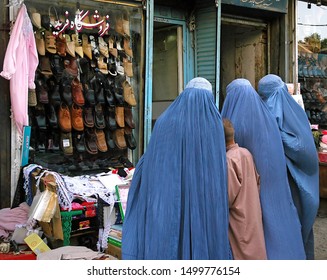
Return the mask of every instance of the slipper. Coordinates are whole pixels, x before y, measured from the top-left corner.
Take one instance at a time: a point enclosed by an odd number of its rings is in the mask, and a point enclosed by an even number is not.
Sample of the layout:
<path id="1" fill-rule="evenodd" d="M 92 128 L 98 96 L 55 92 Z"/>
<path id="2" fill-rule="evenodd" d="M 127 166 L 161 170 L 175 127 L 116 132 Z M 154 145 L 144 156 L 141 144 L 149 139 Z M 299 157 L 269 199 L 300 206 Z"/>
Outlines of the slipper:
<path id="1" fill-rule="evenodd" d="M 36 31 L 35 34 L 35 40 L 37 48 L 37 50 L 39 54 L 39 55 L 44 56 L 45 54 L 45 42 L 42 32 Z"/>
<path id="2" fill-rule="evenodd" d="M 92 48 L 90 42 L 89 44 L 88 36 L 85 34 L 83 34 L 82 37 L 82 46 L 84 54 L 91 60 L 92 60 Z"/>
<path id="3" fill-rule="evenodd" d="M 56 42 L 56 38 L 54 37 L 50 31 L 45 31 L 45 43 L 46 51 L 47 51 L 52 54 L 56 54 L 57 52 Z"/>
<path id="4" fill-rule="evenodd" d="M 79 55 L 82 59 L 84 57 L 83 46 L 82 48 L 82 43 L 81 39 L 79 39 L 77 34 L 72 34 L 71 36 L 72 40 L 75 44 L 75 53 Z"/>
<path id="5" fill-rule="evenodd" d="M 98 40 L 100 52 L 104 57 L 109 57 L 108 44 L 104 41 L 103 37 L 99 37 Z"/>
<path id="6" fill-rule="evenodd" d="M 75 57 L 75 42 L 73 41 L 72 40 L 69 34 L 65 34 L 64 37 L 66 41 L 66 49 L 67 53 L 73 57 Z"/>

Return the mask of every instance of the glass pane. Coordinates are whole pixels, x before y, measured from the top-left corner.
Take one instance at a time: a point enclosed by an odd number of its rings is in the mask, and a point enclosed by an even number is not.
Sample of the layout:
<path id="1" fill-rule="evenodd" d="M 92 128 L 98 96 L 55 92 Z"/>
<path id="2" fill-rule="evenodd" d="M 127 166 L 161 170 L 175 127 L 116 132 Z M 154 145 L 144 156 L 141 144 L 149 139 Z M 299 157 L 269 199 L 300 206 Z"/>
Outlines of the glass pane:
<path id="1" fill-rule="evenodd" d="M 39 60 L 39 66 L 36 73 L 36 102 L 29 106 L 30 123 L 32 127 L 31 146 L 35 152 L 31 154 L 31 161 L 38 163 L 44 167 L 66 174 L 74 174 L 83 171 L 123 166 L 129 151 L 133 151 L 137 148 L 139 125 L 139 105 L 142 98 L 142 53 L 141 49 L 144 29 L 142 24 L 143 10 L 139 4 L 120 4 L 92 1 L 84 1 L 80 4 L 73 1 L 49 1 L 25 1 L 34 28 Z"/>
<path id="2" fill-rule="evenodd" d="M 323 126 L 327 126 L 327 107 L 326 103 L 327 99 L 327 18 L 327 6 L 319 6 L 306 2 L 298 1 L 298 24 L 297 28 L 298 38 L 298 73 L 301 92 L 303 99 L 306 113 L 311 123 Z"/>

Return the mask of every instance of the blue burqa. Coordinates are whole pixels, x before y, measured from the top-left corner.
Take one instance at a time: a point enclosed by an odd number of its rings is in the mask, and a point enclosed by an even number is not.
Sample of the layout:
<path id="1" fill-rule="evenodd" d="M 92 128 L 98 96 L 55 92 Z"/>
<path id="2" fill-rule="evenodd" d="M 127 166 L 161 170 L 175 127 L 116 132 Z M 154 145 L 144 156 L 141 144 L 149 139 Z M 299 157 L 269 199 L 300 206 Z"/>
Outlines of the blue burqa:
<path id="1" fill-rule="evenodd" d="M 314 259 L 314 245 L 313 226 L 319 205 L 319 163 L 316 149 L 309 122 L 306 113 L 298 104 L 289 93 L 286 85 L 278 75 L 269 74 L 262 78 L 258 84 L 258 93 L 267 105 L 270 111 L 274 116 L 277 122 L 282 140 L 284 148 L 292 193 L 294 201 L 298 211 L 302 227 L 302 233 L 307 259 Z"/>
<path id="2" fill-rule="evenodd" d="M 122 259 L 169 259 L 173 260 L 182 259 L 229 259 L 228 228 L 228 206 L 226 156 L 223 127 L 221 117 L 215 104 L 210 82 L 202 78 L 195 78 L 156 121 L 146 152 L 141 158 L 136 166 L 128 197 L 126 215 L 123 226 L 122 249 Z"/>
<path id="3" fill-rule="evenodd" d="M 286 159 L 285 161 L 284 151 L 278 127 L 275 119 L 248 80 L 244 79 L 236 79 L 227 86 L 226 97 L 222 111 L 222 117 L 231 120 L 235 129 L 235 141 L 241 146 L 246 148 L 252 153 L 260 178 L 260 196 L 267 256 L 271 260 L 289 260 L 294 259 L 301 260 L 305 259 L 305 253 L 301 233 L 301 226 L 295 205 L 294 205 L 287 176 Z"/>

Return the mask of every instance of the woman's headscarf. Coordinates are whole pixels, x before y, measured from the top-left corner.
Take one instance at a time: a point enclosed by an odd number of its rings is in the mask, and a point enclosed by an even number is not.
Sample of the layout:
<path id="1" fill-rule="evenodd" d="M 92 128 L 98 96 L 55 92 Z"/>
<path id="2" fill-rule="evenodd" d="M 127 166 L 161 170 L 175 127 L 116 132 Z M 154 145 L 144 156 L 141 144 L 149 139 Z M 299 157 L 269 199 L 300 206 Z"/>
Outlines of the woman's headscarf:
<path id="1" fill-rule="evenodd" d="M 235 132 L 235 141 L 241 146 L 246 148 L 252 153 L 260 178 L 260 195 L 267 255 L 268 259 L 284 260 L 291 259 L 305 259 L 304 247 L 302 242 L 300 221 L 293 201 L 287 176 L 286 164 L 282 142 L 276 122 L 266 106 L 248 80 L 244 79 L 236 79 L 227 86 L 227 95 L 222 110 L 222 117 L 230 119 L 234 126 Z"/>
<path id="2" fill-rule="evenodd" d="M 122 252 L 123 259 L 229 259 L 228 224 L 228 210 L 226 156 L 223 125 L 222 120 L 214 101 L 211 84 L 203 78 L 195 78 L 158 119 L 155 124 L 146 152 L 139 161 L 136 167 L 128 197 L 126 215 L 123 227 Z"/>
<path id="3" fill-rule="evenodd" d="M 258 84 L 258 93 L 266 104 L 276 120 L 283 143 L 286 159 L 287 167 L 290 175 L 289 179 L 295 204 L 297 208 L 302 226 L 302 234 L 308 260 L 314 258 L 313 226 L 319 205 L 319 165 L 317 153 L 309 122 L 305 112 L 292 97 L 289 93 L 286 85 L 278 75 L 270 74 L 262 78 Z"/>

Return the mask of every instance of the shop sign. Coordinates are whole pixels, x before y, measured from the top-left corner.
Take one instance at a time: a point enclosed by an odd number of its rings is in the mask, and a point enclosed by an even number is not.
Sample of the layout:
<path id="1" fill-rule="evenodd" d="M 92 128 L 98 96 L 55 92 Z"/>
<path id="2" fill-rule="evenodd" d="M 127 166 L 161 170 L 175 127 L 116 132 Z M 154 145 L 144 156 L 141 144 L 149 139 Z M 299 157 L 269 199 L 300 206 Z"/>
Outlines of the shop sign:
<path id="1" fill-rule="evenodd" d="M 222 4 L 227 4 L 239 6 L 252 8 L 266 10 L 284 13 L 287 13 L 288 0 L 222 0 Z"/>
<path id="2" fill-rule="evenodd" d="M 69 17 L 69 13 L 67 10 L 65 13 L 65 21 L 61 21 L 59 20 L 55 22 L 54 27 L 53 35 L 58 36 L 62 33 L 63 33 L 67 30 L 73 30 L 79 32 L 81 32 L 84 28 L 89 29 L 97 28 L 98 30 L 99 36 L 103 36 L 109 29 L 109 16 L 107 15 L 106 14 L 105 19 L 98 20 L 102 18 L 97 10 L 95 10 L 94 15 L 91 16 L 95 19 L 95 23 L 92 23 L 85 21 L 85 18 L 89 16 L 89 11 L 81 11 L 77 10 L 75 14 L 74 20 L 70 20 Z"/>

